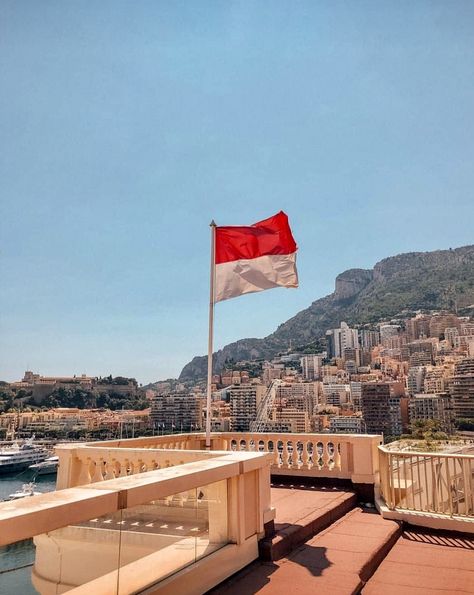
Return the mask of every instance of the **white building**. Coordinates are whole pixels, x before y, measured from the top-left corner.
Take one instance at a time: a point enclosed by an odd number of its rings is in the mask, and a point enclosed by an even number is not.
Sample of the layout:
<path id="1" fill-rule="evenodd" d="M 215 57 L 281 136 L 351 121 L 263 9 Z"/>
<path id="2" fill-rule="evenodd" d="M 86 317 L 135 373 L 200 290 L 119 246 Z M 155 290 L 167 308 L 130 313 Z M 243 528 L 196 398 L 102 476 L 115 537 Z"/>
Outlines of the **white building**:
<path id="1" fill-rule="evenodd" d="M 340 328 L 328 330 L 326 333 L 328 343 L 329 357 L 342 357 L 346 348 L 352 348 L 354 349 L 359 347 L 358 331 L 349 327 L 347 323 L 341 321 Z"/>
<path id="2" fill-rule="evenodd" d="M 323 359 L 324 359 L 322 355 L 306 355 L 301 358 L 302 373 L 304 380 L 319 380 L 321 375 L 321 370 Z"/>

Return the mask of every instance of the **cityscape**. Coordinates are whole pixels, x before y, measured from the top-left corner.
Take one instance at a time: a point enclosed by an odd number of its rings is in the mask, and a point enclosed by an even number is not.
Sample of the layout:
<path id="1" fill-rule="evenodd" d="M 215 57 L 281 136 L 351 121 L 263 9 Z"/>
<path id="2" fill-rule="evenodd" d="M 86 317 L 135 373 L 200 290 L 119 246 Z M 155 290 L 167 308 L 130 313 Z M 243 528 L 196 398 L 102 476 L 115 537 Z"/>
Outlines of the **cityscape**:
<path id="1" fill-rule="evenodd" d="M 299 350 L 289 349 L 268 361 L 247 361 L 231 362 L 212 378 L 211 428 L 218 432 L 248 432 L 257 429 L 264 432 L 382 434 L 386 443 L 414 433 L 418 438 L 423 428 L 439 439 L 459 433 L 469 436 L 474 432 L 474 320 L 448 312 L 430 312 L 381 322 L 369 328 L 352 328 L 343 321 L 338 328 L 328 330 L 323 340 L 327 348 L 316 353 L 311 345 Z M 28 437 L 66 439 L 116 438 L 203 430 L 205 424 L 205 386 L 202 381 L 184 383 L 174 379 L 140 387 L 135 380 L 121 377 L 99 378 L 82 375 L 67 377 L 45 377 L 27 370 L 22 380 L 1 386 L 2 405 L 11 407 L 0 415 L 0 431 L 5 439 Z M 65 397 L 77 402 L 75 407 L 66 407 Z M 60 406 L 48 408 L 55 398 Z M 97 407 L 87 407 L 88 397 Z"/>

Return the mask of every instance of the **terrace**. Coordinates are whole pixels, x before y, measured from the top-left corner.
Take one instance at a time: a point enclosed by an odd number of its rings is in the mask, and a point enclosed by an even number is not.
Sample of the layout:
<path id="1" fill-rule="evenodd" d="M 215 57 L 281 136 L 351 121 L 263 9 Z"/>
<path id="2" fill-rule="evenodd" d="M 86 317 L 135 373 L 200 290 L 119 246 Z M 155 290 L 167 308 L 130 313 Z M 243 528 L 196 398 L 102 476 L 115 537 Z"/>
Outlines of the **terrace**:
<path id="1" fill-rule="evenodd" d="M 442 454 L 388 450 L 377 435 L 213 433 L 211 449 L 205 450 L 204 435 L 199 433 L 63 446 L 56 448 L 60 459 L 56 492 L 0 505 L 0 546 L 34 538 L 35 552 L 31 574 L 34 587 L 39 593 L 174 593 L 278 593 L 291 587 L 296 593 L 309 593 L 319 588 L 336 593 L 414 592 L 416 577 L 407 564 L 426 564 L 432 592 L 444 585 L 441 574 L 437 588 L 435 575 L 443 570 L 440 562 L 432 569 L 427 548 L 435 548 L 434 558 L 457 570 L 451 591 L 474 592 L 474 573 L 466 562 L 474 543 L 466 534 L 474 533 L 473 494 L 474 455 L 468 454 Z M 399 569 L 405 568 L 404 581 L 397 579 Z"/>

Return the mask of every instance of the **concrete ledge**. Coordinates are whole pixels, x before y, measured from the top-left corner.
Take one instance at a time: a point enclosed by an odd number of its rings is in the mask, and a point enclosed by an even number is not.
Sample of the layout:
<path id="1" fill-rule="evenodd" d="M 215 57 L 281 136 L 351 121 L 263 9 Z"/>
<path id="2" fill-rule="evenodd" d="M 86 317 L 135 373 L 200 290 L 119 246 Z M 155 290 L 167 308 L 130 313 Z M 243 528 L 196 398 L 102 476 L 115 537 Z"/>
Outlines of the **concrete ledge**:
<path id="1" fill-rule="evenodd" d="M 230 544 L 178 572 L 157 584 L 140 591 L 140 595 L 176 595 L 180 594 L 193 595 L 200 595 L 231 576 L 255 560 L 258 555 L 258 548 L 256 536 L 253 536 L 240 545 Z"/>
<path id="2" fill-rule="evenodd" d="M 118 510 L 118 493 L 114 490 L 104 490 L 100 492 L 88 487 L 79 487 L 44 494 L 16 501 L 0 503 L 0 546 L 9 544 L 69 525 L 112 512 Z"/>
<path id="3" fill-rule="evenodd" d="M 421 512 L 402 510 L 398 509 L 390 510 L 381 499 L 376 498 L 376 507 L 385 519 L 401 521 L 411 525 L 424 527 L 437 530 L 444 530 L 467 534 L 474 534 L 474 518 L 450 517 L 434 513 Z"/>

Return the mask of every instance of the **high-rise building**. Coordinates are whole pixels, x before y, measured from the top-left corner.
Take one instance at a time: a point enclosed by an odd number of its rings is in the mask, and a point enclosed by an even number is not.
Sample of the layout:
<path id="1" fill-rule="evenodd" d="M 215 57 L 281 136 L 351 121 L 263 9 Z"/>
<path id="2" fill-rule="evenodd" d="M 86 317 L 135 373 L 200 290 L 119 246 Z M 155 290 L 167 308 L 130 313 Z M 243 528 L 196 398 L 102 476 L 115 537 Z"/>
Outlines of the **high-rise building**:
<path id="1" fill-rule="evenodd" d="M 445 392 L 448 385 L 447 378 L 447 370 L 444 366 L 438 365 L 440 366 L 429 366 L 426 368 L 426 372 L 424 380 L 424 388 L 423 392 L 427 394 L 437 394 Z"/>
<path id="2" fill-rule="evenodd" d="M 451 392 L 453 400 L 454 411 L 457 418 L 474 418 L 474 357 L 466 357 L 455 365 L 454 376 L 452 381 Z"/>
<path id="3" fill-rule="evenodd" d="M 323 394 L 322 397 L 323 404 L 328 405 L 340 407 L 343 404 L 348 402 L 350 398 L 350 387 L 348 384 L 334 383 L 324 383 L 322 387 Z"/>
<path id="4" fill-rule="evenodd" d="M 271 412 L 271 422 L 286 424 L 290 427 L 292 432 L 309 432 L 311 428 L 310 423 L 310 416 L 307 411 L 303 411 L 298 408 L 291 407 L 283 401 L 280 405 L 274 406 Z"/>
<path id="5" fill-rule="evenodd" d="M 388 346 L 389 339 L 397 335 L 398 335 L 400 329 L 400 325 L 384 324 L 380 326 L 380 341 L 383 346 Z"/>
<path id="6" fill-rule="evenodd" d="M 363 418 L 359 415 L 352 415 L 350 416 L 347 415 L 343 416 L 331 416 L 329 420 L 331 433 L 341 433 L 360 434 L 365 431 L 365 422 Z"/>
<path id="7" fill-rule="evenodd" d="M 350 396 L 352 403 L 354 412 L 361 412 L 361 402 L 362 386 L 362 382 L 358 381 L 350 381 Z"/>
<path id="8" fill-rule="evenodd" d="M 358 331 L 355 329 L 351 329 L 345 322 L 341 322 L 340 327 L 341 328 L 328 330 L 326 335 L 328 346 L 328 356 L 331 358 L 342 358 L 345 348 L 358 348 L 359 344 L 358 335 Z"/>
<path id="9" fill-rule="evenodd" d="M 392 395 L 390 388 L 390 383 L 374 382 L 372 383 L 362 383 L 362 390 L 361 400 L 362 408 L 362 415 L 366 423 L 366 429 L 367 433 L 380 433 L 393 436 L 400 435 L 402 430 L 400 402 L 400 397 Z"/>
<path id="10" fill-rule="evenodd" d="M 231 431 L 249 431 L 251 422 L 255 420 L 258 406 L 266 390 L 266 386 L 255 384 L 242 384 L 231 386 L 229 390 L 230 416 L 230 427 Z"/>
<path id="11" fill-rule="evenodd" d="M 151 404 L 150 418 L 155 427 L 159 427 L 171 431 L 175 430 L 184 431 L 198 430 L 201 426 L 201 400 L 197 395 L 186 393 L 173 393 L 158 395 L 153 398 Z"/>
<path id="12" fill-rule="evenodd" d="M 446 328 L 456 328 L 460 329 L 461 320 L 455 315 L 453 314 L 443 314 L 439 315 L 431 316 L 430 323 L 430 337 L 435 337 L 440 338 L 444 335 Z"/>
<path id="13" fill-rule="evenodd" d="M 361 365 L 360 360 L 360 348 L 346 347 L 343 352 L 343 358 L 344 362 L 350 361 L 355 362 L 355 363 L 357 367 Z"/>
<path id="14" fill-rule="evenodd" d="M 426 368 L 422 366 L 416 366 L 418 367 L 413 367 L 408 370 L 407 383 L 407 391 L 409 395 L 413 395 L 419 393 L 423 391 L 424 381 L 426 373 Z"/>
<path id="15" fill-rule="evenodd" d="M 359 331 L 359 343 L 362 348 L 369 350 L 376 346 L 380 343 L 380 333 L 375 330 L 366 330 L 364 329 Z"/>
<path id="16" fill-rule="evenodd" d="M 456 341 L 459 337 L 460 333 L 458 328 L 454 327 L 447 327 L 445 330 L 444 337 L 445 335 L 445 340 L 448 342 L 451 347 L 454 347 Z"/>
<path id="17" fill-rule="evenodd" d="M 321 375 L 321 370 L 323 359 L 324 359 L 322 355 L 306 355 L 301 358 L 302 373 L 304 380 L 319 380 Z"/>
<path id="18" fill-rule="evenodd" d="M 450 395 L 445 392 L 440 394 L 418 394 L 410 398 L 409 407 L 409 412 L 410 424 L 417 420 L 427 421 L 432 419 L 440 422 L 442 431 L 451 434 L 454 428 L 453 409 Z"/>
<path id="19" fill-rule="evenodd" d="M 262 380 L 265 385 L 269 385 L 273 380 L 281 378 L 284 372 L 284 364 L 279 364 L 268 362 L 264 362 L 262 368 Z"/>
<path id="20" fill-rule="evenodd" d="M 426 316 L 417 316 L 413 318 L 406 321 L 406 330 L 409 340 L 412 341 L 420 339 L 429 337 L 430 335 L 429 329 L 430 317 Z"/>

